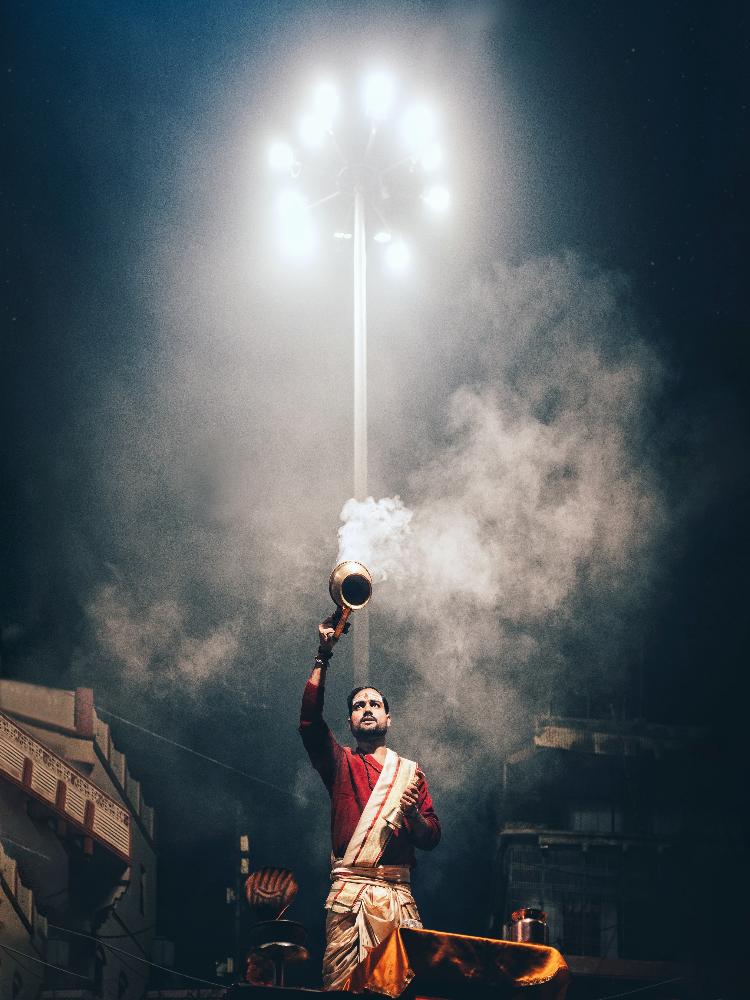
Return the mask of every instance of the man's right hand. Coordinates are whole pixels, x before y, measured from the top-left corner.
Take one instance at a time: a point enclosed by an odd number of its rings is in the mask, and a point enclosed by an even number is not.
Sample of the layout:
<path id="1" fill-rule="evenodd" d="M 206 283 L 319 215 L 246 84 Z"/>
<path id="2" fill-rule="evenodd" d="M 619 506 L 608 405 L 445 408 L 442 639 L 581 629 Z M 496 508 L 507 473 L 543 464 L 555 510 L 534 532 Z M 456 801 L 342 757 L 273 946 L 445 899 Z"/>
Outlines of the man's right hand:
<path id="1" fill-rule="evenodd" d="M 334 646 L 338 640 L 334 636 L 335 629 L 337 622 L 337 614 L 335 613 L 322 621 L 318 627 L 320 648 L 323 652 L 332 653 Z M 347 622 L 344 627 L 342 634 L 347 634 L 351 624 Z"/>

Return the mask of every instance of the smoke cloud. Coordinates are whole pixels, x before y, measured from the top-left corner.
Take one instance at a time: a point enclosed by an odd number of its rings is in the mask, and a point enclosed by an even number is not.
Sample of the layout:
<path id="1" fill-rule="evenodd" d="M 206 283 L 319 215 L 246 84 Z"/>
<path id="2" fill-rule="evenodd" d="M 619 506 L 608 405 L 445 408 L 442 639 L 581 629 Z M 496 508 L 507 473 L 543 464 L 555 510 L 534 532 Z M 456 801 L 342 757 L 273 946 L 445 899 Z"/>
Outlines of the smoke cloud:
<path id="1" fill-rule="evenodd" d="M 341 512 L 342 524 L 338 531 L 339 547 L 337 563 L 353 558 L 363 563 L 375 573 L 377 580 L 384 581 L 394 575 L 402 580 L 406 572 L 405 553 L 410 532 L 410 523 L 414 513 L 405 507 L 400 497 L 383 498 L 377 502 L 371 497 L 362 502 L 352 499 L 347 502 Z"/>
<path id="2" fill-rule="evenodd" d="M 388 495 L 340 504 L 341 484 L 332 447 L 338 449 L 349 406 L 314 354 L 290 365 L 288 377 L 264 380 L 264 369 L 237 365 L 237 352 L 180 336 L 168 342 L 173 355 L 153 403 L 119 410 L 105 448 L 113 474 L 106 479 L 105 496 L 125 540 L 121 570 L 94 591 L 87 605 L 91 632 L 78 669 L 104 655 L 126 691 L 153 694 L 152 710 L 178 688 L 180 698 L 209 699 L 227 734 L 243 733 L 252 749 L 250 767 L 235 741 L 223 758 L 294 790 L 305 783 L 306 764 L 294 734 L 299 698 L 315 640 L 315 622 L 325 616 L 325 582 L 336 557 L 336 513 L 340 510 L 338 558 L 359 558 L 376 579 L 370 608 L 371 682 L 387 691 L 393 711 L 393 746 L 422 763 L 446 825 L 446 843 L 421 875 L 428 913 L 470 854 L 489 849 L 466 829 L 462 815 L 492 797 L 486 780 L 502 755 L 527 736 L 535 713 L 582 713 L 600 694 L 610 699 L 596 711 L 619 711 L 612 698 L 627 697 L 638 652 L 638 630 L 669 524 L 659 473 L 658 429 L 653 418 L 664 374 L 659 358 L 640 335 L 627 281 L 572 254 L 517 263 L 499 262 L 474 277 L 437 316 L 428 313 L 396 344 L 389 364 L 372 367 L 371 396 L 401 400 L 383 433 L 380 413 L 371 426 L 372 481 L 393 485 Z M 273 834 L 301 805 L 275 802 L 266 845 L 254 830 L 261 861 L 298 867 L 303 858 L 314 878 L 324 879 L 321 844 L 281 842 Z M 350 684 L 351 641 L 342 640 L 329 679 L 327 718 L 342 743 L 348 740 L 343 703 Z M 327 800 L 322 792 L 305 809 L 304 825 L 325 835 Z M 308 345 L 277 343 L 276 370 Z M 217 325 L 231 330 L 238 322 L 229 299 Z M 407 352 L 432 358 L 416 372 Z M 138 475 L 118 475 L 135 463 L 133 442 L 138 442 Z M 302 392 L 305 378 L 317 380 L 316 394 Z M 467 917 L 456 910 L 455 927 Z"/>
<path id="3" fill-rule="evenodd" d="M 359 558 L 374 572 L 376 584 L 371 605 L 373 661 L 398 690 L 406 675 L 408 731 L 416 742 L 427 736 L 417 705 L 426 691 L 441 690 L 455 724 L 483 750 L 500 751 L 550 699 L 574 663 L 576 683 L 606 675 L 607 684 L 633 653 L 631 624 L 652 584 L 654 562 L 667 522 L 659 478 L 652 412 L 663 376 L 658 358 L 639 335 L 626 281 L 573 255 L 496 264 L 452 304 L 443 327 L 427 329 L 436 361 L 411 385 L 404 367 L 400 389 L 408 403 L 401 420 L 392 421 L 390 450 L 383 441 L 371 441 L 382 480 L 400 483 L 400 495 L 347 503 L 341 512 L 338 558 Z M 147 439 L 132 432 L 133 410 L 116 423 L 123 435 L 108 448 L 116 468 L 132 462 L 133 439 L 139 442 L 139 474 L 106 480 L 119 484 L 111 504 L 117 517 L 139 529 L 128 541 L 131 564 L 150 568 L 134 584 L 128 576 L 104 583 L 87 603 L 95 646 L 117 662 L 134 683 L 186 681 L 198 686 L 240 671 L 246 697 L 272 707 L 296 701 L 297 678 L 286 669 L 273 692 L 263 677 L 282 649 L 306 648 L 296 632 L 319 614 L 321 584 L 334 560 L 330 549 L 334 495 L 326 463 L 315 466 L 316 443 L 340 413 L 309 413 L 279 450 L 241 456 L 235 445 L 255 420 L 255 442 L 278 423 L 278 412 L 290 406 L 287 386 L 244 387 L 228 356 L 203 360 L 192 343 L 182 361 L 178 352 L 155 411 L 146 414 Z M 426 436 L 408 412 L 433 407 Z M 500 702 L 503 725 L 481 711 L 488 698 Z M 189 407 L 192 431 L 186 434 L 176 396 Z M 162 506 L 168 492 L 166 514 L 147 522 L 141 512 Z M 402 441 L 408 441 L 412 465 L 404 470 Z M 234 435 L 211 436 L 216 425 L 235 428 Z M 242 413 L 248 391 L 255 394 L 250 416 Z M 447 370 L 452 390 L 443 399 Z M 300 496 L 299 475 L 309 483 Z"/>
<path id="4" fill-rule="evenodd" d="M 480 706 L 493 689 L 500 691 L 516 667 L 528 672 L 511 685 L 506 732 L 529 718 L 518 702 L 541 709 L 542 703 L 526 698 L 554 684 L 572 635 L 579 675 L 602 673 L 612 682 L 624 629 L 612 628 L 611 613 L 632 614 L 649 589 L 655 551 L 666 525 L 664 501 L 652 459 L 649 414 L 661 381 L 661 365 L 627 320 L 626 284 L 620 278 L 589 270 L 582 260 L 569 257 L 495 266 L 492 278 L 475 284 L 472 294 L 472 323 L 481 331 L 473 358 L 485 358 L 485 371 L 475 367 L 475 384 L 459 387 L 451 396 L 444 415 L 441 447 L 409 477 L 407 507 L 399 497 L 347 502 L 341 513 L 339 558 L 356 558 L 368 565 L 377 580 L 372 605 L 394 625 L 408 626 L 403 652 L 428 687 L 443 686 L 466 731 L 493 746 L 497 740 L 496 718 L 483 717 Z M 606 620 L 609 661 L 581 662 L 580 649 L 601 643 Z"/>
<path id="5" fill-rule="evenodd" d="M 120 663 L 129 679 L 137 681 L 148 677 L 151 666 L 158 662 L 171 683 L 190 682 L 197 683 L 211 679 L 236 657 L 240 647 L 236 624 L 227 623 L 203 636 L 190 635 L 184 611 L 174 600 L 158 601 L 138 613 L 133 606 L 133 600 L 111 583 L 98 590 L 87 611 L 96 626 L 96 639 L 102 651 Z"/>

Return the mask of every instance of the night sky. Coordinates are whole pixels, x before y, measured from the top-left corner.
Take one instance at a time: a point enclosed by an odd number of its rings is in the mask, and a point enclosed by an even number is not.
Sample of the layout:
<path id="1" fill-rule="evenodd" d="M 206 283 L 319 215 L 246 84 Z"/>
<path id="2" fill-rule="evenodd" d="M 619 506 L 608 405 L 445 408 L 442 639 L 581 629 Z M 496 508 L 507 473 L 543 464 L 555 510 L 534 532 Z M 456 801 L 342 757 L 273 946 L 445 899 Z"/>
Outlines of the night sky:
<path id="1" fill-rule="evenodd" d="M 335 74 L 352 105 L 363 70 L 388 65 L 405 93 L 428 93 L 439 107 L 453 209 L 437 231 L 414 213 L 404 222 L 414 246 L 414 273 L 394 283 L 369 256 L 370 488 L 376 498 L 397 495 L 415 512 L 415 538 L 449 539 L 464 516 L 481 544 L 508 539 L 497 560 L 520 566 L 517 585 L 491 567 L 482 593 L 439 569 L 424 593 L 397 576 L 372 600 L 372 675 L 393 703 L 393 746 L 420 755 L 445 826 L 445 844 L 419 866 L 415 891 L 427 926 L 481 934 L 489 915 L 464 888 L 477 862 L 490 866 L 494 764 L 521 739 L 536 711 L 627 717 L 707 726 L 718 810 L 732 827 L 743 806 L 744 708 L 739 694 L 747 662 L 747 323 L 745 305 L 748 12 L 738 4 L 583 2 L 436 3 L 10 2 L 4 8 L 2 448 L 1 675 L 61 687 L 92 686 L 100 708 L 227 763 L 232 773 L 115 720 L 112 732 L 159 816 L 162 934 L 177 942 L 177 968 L 208 978 L 233 945 L 222 887 L 231 876 L 235 830 L 250 833 L 252 863 L 291 866 L 302 886 L 290 915 L 305 922 L 319 948 L 327 871 L 326 802 L 296 734 L 299 697 L 315 650 L 315 624 L 331 609 L 325 583 L 336 558 L 339 512 L 351 493 L 351 274 L 349 257 L 329 241 L 306 269 L 280 262 L 271 228 L 275 184 L 265 165 L 268 141 L 294 131 L 295 115 L 319 70 Z M 547 513 L 569 487 L 549 484 L 552 467 L 588 493 L 586 538 L 572 509 L 559 534 Z M 343 698 L 353 679 L 349 648 L 340 650 L 332 669 L 327 714 L 343 740 Z M 544 532 L 566 541 L 532 558 L 527 545 Z M 524 494 L 538 472 L 553 500 Z M 460 547 L 474 581 L 481 576 L 468 547 Z"/>

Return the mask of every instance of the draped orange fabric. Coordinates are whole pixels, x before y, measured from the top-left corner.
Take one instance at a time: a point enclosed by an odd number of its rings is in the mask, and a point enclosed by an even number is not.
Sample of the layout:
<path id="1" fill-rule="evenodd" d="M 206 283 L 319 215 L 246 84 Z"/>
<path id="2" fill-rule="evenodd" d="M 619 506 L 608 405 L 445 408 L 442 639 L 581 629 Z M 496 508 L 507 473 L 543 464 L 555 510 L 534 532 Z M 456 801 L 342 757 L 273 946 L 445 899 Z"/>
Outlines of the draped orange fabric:
<path id="1" fill-rule="evenodd" d="M 497 998 L 531 997 L 546 1000 L 562 1000 L 567 990 L 569 974 L 566 962 L 557 950 L 542 945 L 520 944 L 486 938 L 398 927 L 356 967 L 344 988 L 357 993 L 368 991 L 394 998 L 400 996 L 413 980 L 415 993 L 432 997 L 452 997 L 464 993 L 490 993 Z"/>

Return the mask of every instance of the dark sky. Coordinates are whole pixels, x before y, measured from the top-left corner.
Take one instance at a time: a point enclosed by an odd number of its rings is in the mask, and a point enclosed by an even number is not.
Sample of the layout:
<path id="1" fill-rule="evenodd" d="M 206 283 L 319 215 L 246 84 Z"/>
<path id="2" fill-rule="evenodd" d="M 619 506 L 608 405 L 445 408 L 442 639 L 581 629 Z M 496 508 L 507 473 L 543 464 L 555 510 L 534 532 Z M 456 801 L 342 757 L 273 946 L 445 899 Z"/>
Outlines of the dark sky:
<path id="1" fill-rule="evenodd" d="M 547 614 L 492 605 L 514 664 L 498 674 L 502 737 L 482 740 L 476 768 L 512 744 L 551 687 L 570 696 L 562 709 L 637 714 L 659 721 L 702 723 L 721 733 L 727 793 L 738 774 L 740 704 L 735 696 L 746 660 L 746 389 L 748 354 L 745 287 L 748 13 L 740 4 L 533 2 L 499 4 L 8 2 L 3 12 L 3 285 L 2 673 L 63 687 L 90 685 L 103 708 L 281 786 L 273 793 L 118 723 L 113 732 L 160 815 L 164 934 L 178 941 L 178 966 L 205 976 L 225 950 L 220 923 L 194 947 L 209 912 L 222 912 L 211 881 L 226 878 L 237 809 L 263 864 L 287 864 L 302 875 L 296 916 L 315 927 L 325 885 L 325 801 L 300 806 L 289 793 L 312 785 L 295 731 L 297 700 L 314 648 L 314 624 L 328 607 L 325 583 L 335 556 L 339 510 L 350 494 L 349 263 L 332 251 L 305 274 L 277 267 L 265 212 L 272 191 L 262 161 L 267 140 L 289 128 L 308 80 L 320 66 L 338 72 L 350 87 L 370 60 L 389 63 L 406 88 L 430 90 L 441 104 L 456 224 L 441 240 L 417 234 L 415 281 L 394 291 L 370 262 L 371 488 L 377 497 L 397 494 L 439 525 L 440 455 L 459 460 L 444 414 L 445 400 L 463 387 L 486 401 L 511 391 L 541 407 L 557 391 L 569 422 L 539 416 L 538 426 L 576 428 L 569 440 L 606 441 L 612 427 L 628 458 L 615 484 L 655 500 L 642 522 L 642 538 L 599 560 L 606 538 L 579 556 L 577 580 Z M 490 861 L 491 831 L 489 817 L 492 786 L 476 775 L 455 784 L 439 771 L 451 764 L 436 751 L 431 770 L 446 824 L 445 871 L 423 862 L 426 923 L 473 932 L 486 920 L 460 888 L 474 856 Z M 475 674 L 439 674 L 453 708 L 418 736 L 430 746 L 462 747 L 461 726 L 491 687 L 491 648 L 467 654 Z M 373 611 L 373 655 L 396 705 L 432 688 L 400 664 L 417 648 L 407 625 Z M 573 358 L 597 356 L 607 374 L 637 371 L 638 390 L 606 406 L 576 397 Z M 331 692 L 340 701 L 352 675 L 346 651 Z M 523 633 L 540 653 L 525 660 L 508 637 Z M 419 612 L 419 650 L 429 650 L 429 612 Z M 445 504 L 458 514 L 468 500 L 446 484 Z M 596 574 L 605 564 L 613 597 L 601 599 Z M 539 298 L 530 288 L 543 288 L 544 316 L 527 320 Z M 194 877 L 198 902 L 185 906 L 185 880 Z M 515 330 L 528 322 L 532 331 L 516 351 Z M 445 619 L 451 605 L 437 602 L 430 612 Z"/>

